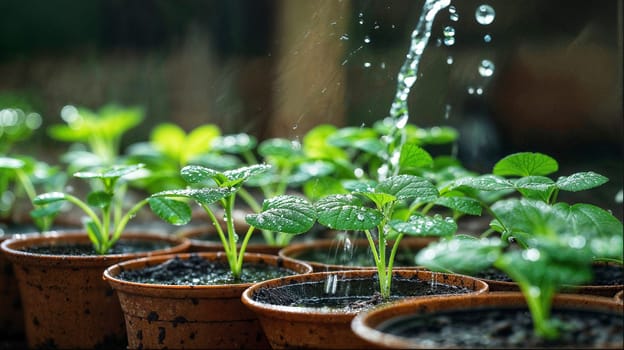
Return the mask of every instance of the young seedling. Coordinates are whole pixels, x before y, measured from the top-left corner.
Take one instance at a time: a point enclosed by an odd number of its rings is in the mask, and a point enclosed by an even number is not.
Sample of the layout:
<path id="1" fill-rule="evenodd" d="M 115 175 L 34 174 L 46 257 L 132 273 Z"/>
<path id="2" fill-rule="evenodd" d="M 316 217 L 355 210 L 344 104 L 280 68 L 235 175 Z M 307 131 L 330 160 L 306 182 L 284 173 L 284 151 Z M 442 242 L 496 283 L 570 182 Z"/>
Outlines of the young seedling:
<path id="1" fill-rule="evenodd" d="M 134 165 L 118 165 L 106 168 L 99 171 L 88 171 L 75 173 L 74 177 L 86 180 L 96 180 L 101 185 L 101 189 L 96 189 L 88 194 L 86 200 L 82 200 L 72 194 L 61 192 L 51 192 L 39 195 L 32 201 L 36 205 L 49 205 L 57 202 L 66 201 L 80 208 L 87 216 L 83 221 L 85 229 L 96 253 L 105 255 L 120 238 L 130 219 L 134 217 L 139 210 L 148 203 L 154 212 L 160 212 L 164 210 L 173 211 L 183 211 L 187 208 L 179 202 L 165 198 L 154 198 L 150 197 L 140 200 L 123 214 L 124 197 L 120 195 L 126 192 L 121 189 L 123 178 L 143 168 L 142 164 Z M 40 212 L 41 216 L 49 215 L 49 212 Z"/>
<path id="2" fill-rule="evenodd" d="M 316 214 L 311 204 L 301 197 L 286 195 L 274 197 L 264 201 L 262 212 L 248 215 L 246 219 L 249 226 L 239 246 L 239 238 L 233 218 L 233 213 L 237 196 L 245 182 L 269 169 L 269 165 L 259 164 L 221 172 L 216 170 L 196 165 L 190 165 L 182 168 L 181 175 L 192 188 L 164 191 L 152 195 L 152 198 L 184 198 L 193 200 L 205 210 L 218 234 L 233 277 L 240 278 L 243 267 L 243 260 L 247 245 L 252 234 L 256 228 L 294 235 L 308 231 L 316 220 Z M 161 207 L 157 210 L 152 210 L 165 221 L 177 225 L 188 223 L 190 219 L 190 208 L 186 202 L 177 202 L 185 207 L 183 211 L 170 210 L 170 207 Z M 226 223 L 225 231 L 222 227 L 212 206 L 214 203 L 223 209 L 223 219 Z"/>
<path id="3" fill-rule="evenodd" d="M 569 176 L 561 176 L 556 181 L 546 176 L 558 171 L 559 166 L 556 160 L 549 156 L 540 153 L 522 152 L 508 155 L 496 163 L 491 174 L 487 174 L 476 177 L 466 177 L 456 181 L 450 188 L 461 192 L 480 201 L 484 209 L 497 219 L 497 214 L 491 209 L 493 204 L 485 202 L 480 196 L 484 193 L 502 193 L 507 195 L 514 192 L 518 193 L 522 198 L 533 199 L 552 205 L 558 204 L 564 207 L 565 203 L 558 202 L 558 194 L 562 191 L 576 192 L 591 189 L 599 186 L 609 181 L 606 177 L 591 171 L 575 173 Z M 503 233 L 502 239 L 508 239 L 513 229 L 503 220 L 496 220 L 497 224 L 492 226 L 493 230 Z M 583 208 L 590 211 L 594 215 L 602 217 L 609 214 L 599 208 L 579 203 L 575 208 Z M 516 240 L 522 247 L 527 245 L 522 236 L 516 236 Z"/>
<path id="4" fill-rule="evenodd" d="M 453 218 L 439 215 L 426 215 L 435 204 L 453 207 L 456 211 L 480 211 L 478 204 L 469 199 L 465 201 L 460 197 L 455 200 L 441 195 L 437 188 L 428 180 L 414 175 L 397 175 L 385 179 L 373 185 L 362 183 L 349 194 L 328 195 L 316 202 L 319 223 L 336 230 L 363 231 L 367 238 L 378 274 L 380 295 L 385 298 L 390 297 L 393 265 L 400 242 L 405 235 L 414 236 L 436 236 L 443 237 L 452 236 L 458 228 Z M 386 251 L 391 239 L 393 242 L 390 252 Z"/>
<path id="5" fill-rule="evenodd" d="M 9 215 L 17 199 L 24 195 L 32 203 L 37 194 L 37 189 L 45 188 L 59 188 L 63 186 L 65 182 L 65 177 L 63 173 L 43 162 L 37 161 L 29 157 L 0 157 L 0 193 L 4 194 L 0 200 L 0 211 L 4 215 Z M 31 209 L 31 213 L 34 223 L 40 231 L 46 231 L 50 229 L 56 215 L 60 209 L 60 203 Z"/>
<path id="6" fill-rule="evenodd" d="M 105 105 L 96 112 L 81 107 L 65 106 L 60 114 L 66 124 L 53 124 L 48 130 L 50 136 L 54 139 L 72 143 L 86 149 L 79 148 L 71 150 L 64 155 L 64 160 L 69 163 L 72 171 L 79 171 L 92 166 L 103 167 L 110 166 L 119 163 L 121 138 L 126 132 L 140 123 L 144 117 L 142 108 L 126 108 L 115 105 Z"/>
<path id="7" fill-rule="evenodd" d="M 265 140 L 258 144 L 255 138 L 250 135 L 242 133 L 240 134 L 223 136 L 214 142 L 214 150 L 221 153 L 237 155 L 246 166 L 269 164 L 270 168 L 247 181 L 238 193 L 242 200 L 250 207 L 253 212 L 258 213 L 262 210 L 261 204 L 248 189 L 258 188 L 263 198 L 271 198 L 287 194 L 288 188 L 300 188 L 316 179 L 330 175 L 334 170 L 333 164 L 327 160 L 314 158 L 309 153 L 309 148 L 301 143 L 283 138 L 273 138 Z M 266 244 L 277 246 L 286 246 L 294 236 L 291 234 L 261 229 Z M 254 149 L 262 159 L 262 164 L 255 155 Z"/>
<path id="8" fill-rule="evenodd" d="M 416 263 L 435 271 L 462 273 L 471 275 L 491 266 L 503 271 L 517 283 L 527 302 L 536 334 L 547 339 L 556 339 L 564 328 L 561 321 L 551 318 L 551 306 L 554 295 L 565 285 L 578 285 L 592 280 L 591 264 L 598 256 L 602 259 L 622 263 L 623 257 L 622 223 L 602 209 L 587 204 L 578 204 L 571 206 L 562 203 L 551 205 L 538 200 L 522 198 L 500 201 L 491 207 L 498 217 L 493 224 L 502 227 L 499 222 L 504 222 L 511 236 L 521 238 L 526 244 L 525 249 L 511 249 L 507 240 L 486 237 L 478 238 L 460 235 L 431 244 L 416 255 Z"/>
<path id="9" fill-rule="evenodd" d="M 236 167 L 238 163 L 214 152 L 212 145 L 215 140 L 219 138 L 221 131 L 215 124 L 207 124 L 199 126 L 187 133 L 179 126 L 169 123 L 161 123 L 152 130 L 149 141 L 132 144 L 128 148 L 128 158 L 134 163 L 145 163 L 145 169 L 148 175 L 130 183 L 131 186 L 145 189 L 149 194 L 161 191 L 180 188 L 187 184 L 181 177 L 180 172 L 181 168 L 190 164 L 218 164 L 224 169 Z"/>

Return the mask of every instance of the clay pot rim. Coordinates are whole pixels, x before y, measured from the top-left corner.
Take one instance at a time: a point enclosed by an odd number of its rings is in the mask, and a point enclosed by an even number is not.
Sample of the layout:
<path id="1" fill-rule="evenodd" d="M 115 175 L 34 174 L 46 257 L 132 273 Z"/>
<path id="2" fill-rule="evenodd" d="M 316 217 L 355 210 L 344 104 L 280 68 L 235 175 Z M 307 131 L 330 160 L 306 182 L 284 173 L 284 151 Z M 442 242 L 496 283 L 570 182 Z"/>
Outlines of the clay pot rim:
<path id="1" fill-rule="evenodd" d="M 384 343 L 393 348 L 414 348 L 415 343 L 404 338 L 379 331 L 376 327 L 381 323 L 395 317 L 413 314 L 425 314 L 436 313 L 437 311 L 427 311 L 425 304 L 432 300 L 418 298 L 402 300 L 376 307 L 365 311 L 355 316 L 351 324 L 351 328 L 356 335 L 371 344 L 379 345 Z M 455 295 L 446 297 L 444 301 L 447 306 L 440 308 L 444 310 L 469 310 L 473 308 L 482 306 L 481 303 L 485 301 L 486 305 L 495 307 L 509 305 L 526 305 L 525 299 L 521 292 L 492 292 L 481 294 L 469 294 L 462 300 Z M 596 309 L 624 314 L 624 310 L 611 298 L 579 294 L 560 294 L 555 295 L 553 302 L 553 308 L 584 309 Z"/>
<path id="2" fill-rule="evenodd" d="M 269 280 L 254 284 L 245 290 L 241 295 L 241 299 L 246 306 L 257 313 L 266 313 L 287 315 L 286 317 L 305 321 L 311 318 L 323 318 L 333 314 L 337 318 L 351 318 L 362 311 L 356 311 L 336 310 L 320 308 L 277 305 L 259 302 L 253 299 L 253 292 L 260 288 L 276 286 L 283 284 L 287 284 L 293 280 L 305 279 L 301 282 L 317 279 L 321 281 L 332 275 L 342 276 L 351 275 L 349 278 L 369 278 L 377 273 L 377 269 L 368 269 L 364 270 L 349 270 L 337 271 L 315 272 L 302 276 L 290 276 Z M 480 287 L 468 293 L 457 295 L 462 296 L 488 292 L 488 284 L 473 277 L 462 275 L 438 273 L 433 273 L 440 278 L 444 278 L 444 276 L 457 276 L 473 280 Z M 402 269 L 393 269 L 393 276 L 411 276 L 424 274 L 431 277 L 432 272 L 420 269 Z M 445 298 L 449 295 L 431 296 L 422 296 L 406 297 L 409 299 Z"/>
<path id="3" fill-rule="evenodd" d="M 37 260 L 43 263 L 61 260 L 69 262 L 98 262 L 104 260 L 113 260 L 126 259 L 130 256 L 148 256 L 160 254 L 165 254 L 170 252 L 185 251 L 190 247 L 191 243 L 188 239 L 157 233 L 153 233 L 141 231 L 128 231 L 122 234 L 120 240 L 164 240 L 174 244 L 166 248 L 147 251 L 114 254 L 92 255 L 41 254 L 37 253 L 27 252 L 19 249 L 29 246 L 38 242 L 45 242 L 49 240 L 57 240 L 69 242 L 79 242 L 90 243 L 88 236 L 84 231 L 78 230 L 72 230 L 70 231 L 49 231 L 41 233 L 37 233 L 19 234 L 2 242 L 0 246 L 1 250 L 10 260 L 17 259 Z"/>
<path id="4" fill-rule="evenodd" d="M 255 283 L 245 283 L 210 285 L 173 285 L 133 282 L 121 279 L 117 277 L 122 269 L 132 270 L 134 267 L 141 268 L 147 263 L 154 265 L 176 257 L 187 259 L 192 255 L 196 255 L 205 258 L 226 261 L 226 253 L 222 251 L 220 252 L 190 252 L 150 256 L 133 259 L 117 263 L 106 268 L 103 272 L 103 279 L 107 280 L 110 284 L 114 284 L 114 289 L 123 291 L 134 292 L 139 289 L 146 293 L 161 291 L 173 291 L 177 290 L 184 291 L 194 290 L 200 293 L 205 290 L 226 290 L 237 289 L 244 290 Z M 312 267 L 308 264 L 287 258 L 283 258 L 276 255 L 257 253 L 248 253 L 244 253 L 243 268 L 247 259 L 265 259 L 285 262 L 289 265 L 301 267 L 301 271 L 290 269 L 298 274 L 306 274 L 312 272 Z"/>

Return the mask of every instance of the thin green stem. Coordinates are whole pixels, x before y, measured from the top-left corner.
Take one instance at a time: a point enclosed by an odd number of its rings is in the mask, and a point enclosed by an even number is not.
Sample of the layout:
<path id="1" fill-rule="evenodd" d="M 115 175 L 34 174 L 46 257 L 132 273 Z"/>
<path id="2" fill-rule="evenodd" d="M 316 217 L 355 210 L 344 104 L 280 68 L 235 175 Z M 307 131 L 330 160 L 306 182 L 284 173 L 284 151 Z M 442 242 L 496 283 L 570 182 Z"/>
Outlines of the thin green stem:
<path id="1" fill-rule="evenodd" d="M 91 218 L 97 227 L 101 229 L 103 227 L 102 223 L 94 211 L 85 203 L 76 197 L 72 195 L 68 194 L 65 194 L 65 199 L 71 203 L 77 206 L 87 215 Z"/>
<path id="2" fill-rule="evenodd" d="M 234 276 L 240 276 L 242 273 L 242 266 L 244 258 L 244 256 L 248 242 L 250 239 L 255 228 L 254 227 L 250 225 L 250 226 L 245 235 L 239 251 L 239 254 L 236 269 L 236 273 L 232 272 Z"/>

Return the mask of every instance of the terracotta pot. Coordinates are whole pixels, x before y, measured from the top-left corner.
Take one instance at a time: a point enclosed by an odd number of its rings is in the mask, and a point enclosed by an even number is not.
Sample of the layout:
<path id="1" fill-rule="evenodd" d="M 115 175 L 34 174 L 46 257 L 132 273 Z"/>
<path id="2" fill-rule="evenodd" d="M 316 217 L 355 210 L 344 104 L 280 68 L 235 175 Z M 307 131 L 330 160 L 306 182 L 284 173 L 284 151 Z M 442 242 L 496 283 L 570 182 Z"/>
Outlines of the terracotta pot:
<path id="1" fill-rule="evenodd" d="M 311 265 L 315 272 L 354 270 L 362 270 L 375 269 L 372 256 L 369 257 L 370 265 L 365 266 L 359 265 L 333 264 L 320 259 L 306 258 L 306 255 L 313 254 L 324 257 L 327 257 L 329 261 L 334 257 L 340 257 L 343 253 L 345 261 L 351 259 L 355 252 L 370 254 L 370 248 L 368 240 L 364 239 L 351 240 L 347 241 L 343 239 L 323 239 L 307 242 L 295 243 L 281 249 L 278 254 L 283 257 L 288 257 L 299 261 L 303 261 Z M 409 255 L 412 261 L 418 251 L 437 239 L 433 238 L 416 238 L 408 237 L 401 240 L 397 254 L 405 253 Z M 405 269 L 417 269 L 420 267 L 413 265 L 395 265 L 396 268 Z M 399 263 L 395 260 L 395 264 Z"/>
<path id="2" fill-rule="evenodd" d="M 13 267 L 9 260 L 2 254 L 0 254 L 0 310 L 3 310 L 0 314 L 0 339 L 24 339 L 24 334 L 23 310 L 17 281 L 15 276 Z M 5 236 L 0 236 L 0 244 L 9 239 L 17 237 L 17 235 L 9 235 Z M 39 234 L 30 234 L 34 236 Z"/>
<path id="3" fill-rule="evenodd" d="M 579 294 L 584 294 L 608 297 L 612 297 L 618 291 L 624 288 L 624 285 L 620 284 L 615 284 L 611 285 L 592 285 L 570 286 L 565 286 L 561 291 L 562 293 Z M 488 284 L 491 292 L 519 292 L 520 290 L 516 282 L 494 280 L 483 278 L 479 278 Z M 605 265 L 619 265 L 614 263 L 596 262 L 594 266 Z"/>
<path id="4" fill-rule="evenodd" d="M 622 290 L 621 290 L 615 294 L 614 299 L 617 303 L 624 304 L 624 289 Z"/>
<path id="5" fill-rule="evenodd" d="M 132 233 L 124 234 L 122 240 L 166 241 L 173 245 L 169 248 L 137 253 L 84 256 L 34 254 L 23 251 L 26 247 L 70 243 L 90 243 L 85 233 L 47 233 L 40 235 L 30 235 L 24 238 L 15 238 L 3 242 L 1 248 L 8 259 L 12 262 L 18 282 L 23 307 L 26 338 L 29 347 L 89 348 L 101 345 L 119 345 L 114 342 L 120 339 L 125 345 L 125 330 L 120 306 L 114 291 L 102 280 L 101 275 L 105 268 L 120 261 L 142 256 L 184 251 L 190 244 L 187 240 L 150 234 Z"/>
<path id="6" fill-rule="evenodd" d="M 359 311 L 355 309 L 333 309 L 325 307 L 308 307 L 288 306 L 265 303 L 257 300 L 263 289 L 277 289 L 286 296 L 308 294 L 326 296 L 328 286 L 339 295 L 357 292 L 361 285 L 365 284 L 366 298 L 373 295 L 377 289 L 376 270 L 351 270 L 336 272 L 318 272 L 301 276 L 291 276 L 258 283 L 245 290 L 242 296 L 243 303 L 259 317 L 263 329 L 273 349 L 294 348 L 356 349 L 365 347 L 366 343 L 355 335 L 350 328 L 351 321 Z M 413 270 L 394 270 L 393 291 L 397 285 L 398 278 L 409 279 L 416 279 L 429 283 L 434 281 L 448 285 L 468 288 L 473 293 L 485 293 L 489 289 L 484 282 L 467 276 L 444 274 L 412 269 Z M 408 279 L 404 284 L 411 290 Z M 447 296 L 435 296 L 441 298 Z"/>
<path id="7" fill-rule="evenodd" d="M 409 349 L 440 348 L 439 344 L 433 343 L 425 337 L 418 338 L 418 334 L 412 333 L 409 338 L 388 333 L 379 330 L 379 326 L 400 318 L 404 318 L 414 315 L 432 315 L 436 313 L 457 310 L 464 310 L 501 307 L 505 308 L 514 307 L 526 308 L 526 303 L 522 294 L 514 292 L 494 292 L 478 295 L 470 295 L 466 297 L 449 296 L 443 299 L 420 299 L 405 300 L 372 309 L 357 315 L 352 322 L 352 329 L 361 340 L 365 341 L 366 347 L 371 348 Z M 553 304 L 554 309 L 561 308 L 587 310 L 596 310 L 615 314 L 620 317 L 624 316 L 622 307 L 608 298 L 583 295 L 565 294 L 560 294 L 555 297 Z M 621 341 L 619 344 L 604 344 L 608 348 L 614 345 L 617 349 L 622 347 Z M 484 330 L 477 327 L 479 335 L 483 337 Z M 455 348 L 462 347 L 462 343 L 451 347 Z M 474 316 L 474 322 L 478 322 L 478 316 Z"/>
<path id="8" fill-rule="evenodd" d="M 125 281 L 117 278 L 122 270 L 134 270 L 163 263 L 176 255 L 169 255 L 132 260 L 109 267 L 104 273 L 104 277 L 117 292 L 125 317 L 129 348 L 133 349 L 148 348 L 193 348 L 197 349 L 260 348 L 270 348 L 255 314 L 241 304 L 241 293 L 252 284 L 183 286 L 139 283 Z M 281 266 L 301 274 L 313 271 L 309 265 L 272 255 L 246 253 L 243 266 L 251 264 L 267 264 L 275 266 Z M 193 253 L 205 259 L 226 262 L 226 255 L 222 252 Z M 177 255 L 183 259 L 188 259 L 191 253 Z"/>

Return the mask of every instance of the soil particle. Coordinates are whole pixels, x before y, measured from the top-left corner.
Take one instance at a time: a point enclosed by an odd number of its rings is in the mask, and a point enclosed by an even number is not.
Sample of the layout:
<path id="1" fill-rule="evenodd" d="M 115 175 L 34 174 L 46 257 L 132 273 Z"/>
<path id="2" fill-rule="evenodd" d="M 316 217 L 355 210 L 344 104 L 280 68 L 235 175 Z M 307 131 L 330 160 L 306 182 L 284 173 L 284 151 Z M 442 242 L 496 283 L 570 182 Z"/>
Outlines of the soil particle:
<path id="1" fill-rule="evenodd" d="M 78 244 L 68 244 L 62 243 L 60 244 L 35 246 L 31 246 L 24 249 L 25 252 L 36 254 L 59 255 L 84 256 L 92 256 L 97 254 L 90 243 Z M 125 240 L 121 239 L 115 244 L 107 254 L 121 254 L 142 252 L 170 248 L 171 244 L 165 242 L 138 240 Z"/>

